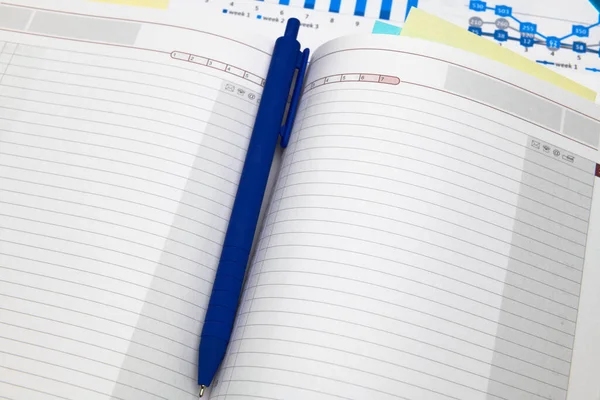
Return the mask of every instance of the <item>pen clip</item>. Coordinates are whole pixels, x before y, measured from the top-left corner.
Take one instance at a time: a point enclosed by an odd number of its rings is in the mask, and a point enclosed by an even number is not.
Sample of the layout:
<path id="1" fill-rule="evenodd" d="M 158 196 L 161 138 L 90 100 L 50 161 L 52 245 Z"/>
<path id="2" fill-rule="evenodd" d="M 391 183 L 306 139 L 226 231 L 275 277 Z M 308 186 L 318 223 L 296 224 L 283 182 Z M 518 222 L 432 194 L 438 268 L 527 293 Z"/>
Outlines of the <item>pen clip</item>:
<path id="1" fill-rule="evenodd" d="M 281 142 L 280 143 L 282 148 L 284 148 L 288 145 L 297 111 L 298 106 L 303 85 L 310 52 L 308 48 L 299 53 L 296 68 L 298 71 L 294 84 L 294 88 L 286 120 L 280 131 Z"/>

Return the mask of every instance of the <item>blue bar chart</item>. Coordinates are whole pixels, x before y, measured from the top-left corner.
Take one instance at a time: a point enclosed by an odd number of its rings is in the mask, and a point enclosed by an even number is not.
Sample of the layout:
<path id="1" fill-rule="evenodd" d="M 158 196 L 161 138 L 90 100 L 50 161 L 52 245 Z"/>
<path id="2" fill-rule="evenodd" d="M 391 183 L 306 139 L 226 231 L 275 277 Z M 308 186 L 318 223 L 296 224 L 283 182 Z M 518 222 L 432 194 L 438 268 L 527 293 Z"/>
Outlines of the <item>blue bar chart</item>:
<path id="1" fill-rule="evenodd" d="M 365 12 L 367 3 L 367 0 L 356 0 L 356 3 L 354 13 L 355 16 L 365 16 Z"/>
<path id="2" fill-rule="evenodd" d="M 408 16 L 410 11 L 413 7 L 417 8 L 418 6 L 418 0 L 407 0 L 406 11 L 404 18 L 405 21 Z"/>
<path id="3" fill-rule="evenodd" d="M 329 39 L 341 36 L 361 33 L 376 34 L 400 35 L 401 28 L 409 9 L 430 1 L 446 1 L 444 0 L 219 0 L 227 3 L 227 7 L 219 10 L 236 18 L 244 17 L 260 21 L 262 29 L 271 32 L 275 35 L 280 34 L 282 24 L 292 18 L 299 18 L 305 36 L 312 38 L 311 43 L 321 44 Z M 198 0 L 180 0 L 184 1 L 200 1 Z"/>
<path id="4" fill-rule="evenodd" d="M 254 0 L 263 3 L 275 3 L 281 6 L 287 6 L 291 8 L 299 8 L 320 13 L 324 13 L 343 14 L 347 16 L 358 17 L 363 17 L 375 20 L 403 22 L 406 18 L 410 9 L 418 6 L 418 0 Z M 358 26 L 355 19 L 354 25 Z"/>
<path id="5" fill-rule="evenodd" d="M 341 0 L 332 0 L 330 1 L 329 12 L 335 13 L 339 13 L 341 5 Z"/>
<path id="6" fill-rule="evenodd" d="M 382 0 L 381 8 L 379 16 L 380 19 L 385 20 L 389 20 L 390 18 L 392 7 L 392 0 Z"/>

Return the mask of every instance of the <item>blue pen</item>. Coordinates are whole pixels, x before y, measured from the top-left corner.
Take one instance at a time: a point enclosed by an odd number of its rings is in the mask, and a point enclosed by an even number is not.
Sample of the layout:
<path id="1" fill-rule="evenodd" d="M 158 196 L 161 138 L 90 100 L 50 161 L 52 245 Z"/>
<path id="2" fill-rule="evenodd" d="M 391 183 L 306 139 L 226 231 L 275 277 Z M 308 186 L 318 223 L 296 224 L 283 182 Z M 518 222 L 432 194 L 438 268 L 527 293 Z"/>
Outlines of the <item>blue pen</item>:
<path id="1" fill-rule="evenodd" d="M 199 351 L 198 382 L 200 386 L 200 398 L 204 393 L 205 388 L 210 385 L 218 368 L 222 361 L 230 338 L 237 309 L 242 286 L 264 194 L 278 139 L 281 135 L 281 147 L 287 147 L 298 104 L 309 55 L 309 49 L 300 52 L 300 44 L 297 40 L 300 22 L 293 18 L 288 20 L 284 36 L 277 39 L 275 46 L 240 180 L 217 271 L 202 332 Z M 282 125 L 289 93 L 293 83 L 296 69 L 298 73 L 286 122 Z"/>

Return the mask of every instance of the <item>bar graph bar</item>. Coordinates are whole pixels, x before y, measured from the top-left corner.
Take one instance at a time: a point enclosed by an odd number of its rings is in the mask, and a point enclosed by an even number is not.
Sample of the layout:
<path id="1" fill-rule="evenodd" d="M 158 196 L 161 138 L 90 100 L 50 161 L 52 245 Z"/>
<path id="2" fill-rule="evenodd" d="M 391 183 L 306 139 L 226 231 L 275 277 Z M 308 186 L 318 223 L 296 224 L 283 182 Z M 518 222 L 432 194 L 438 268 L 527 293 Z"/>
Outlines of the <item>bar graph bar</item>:
<path id="1" fill-rule="evenodd" d="M 290 0 L 254 0 L 264 3 L 277 3 L 282 6 L 287 6 L 298 7 L 303 3 L 302 7 L 307 10 L 314 10 L 314 13 L 327 13 L 344 14 L 352 12 L 351 2 L 354 2 L 353 16 L 380 20 L 380 22 L 386 24 L 381 21 L 396 21 L 402 16 L 397 14 L 397 9 L 400 3 L 406 3 L 405 20 L 411 8 L 418 7 L 419 0 L 301 0 L 295 0 L 295 3 Z M 325 8 L 326 2 L 329 2 L 329 7 Z M 334 22 L 333 17 L 330 22 Z M 341 4 L 345 2 L 350 4 Z"/>
<path id="2" fill-rule="evenodd" d="M 379 18 L 383 20 L 389 20 L 390 18 L 391 11 L 392 7 L 392 0 L 382 0 Z"/>
<path id="3" fill-rule="evenodd" d="M 405 16 L 405 20 L 407 19 L 410 11 L 412 7 L 418 8 L 418 0 L 407 0 L 406 12 Z"/>
<path id="4" fill-rule="evenodd" d="M 338 13 L 339 13 L 341 5 L 341 0 L 331 0 L 330 3 L 329 12 Z"/>
<path id="5" fill-rule="evenodd" d="M 354 12 L 355 17 L 356 16 L 364 16 L 365 14 L 365 12 L 367 0 L 356 0 L 356 4 Z"/>

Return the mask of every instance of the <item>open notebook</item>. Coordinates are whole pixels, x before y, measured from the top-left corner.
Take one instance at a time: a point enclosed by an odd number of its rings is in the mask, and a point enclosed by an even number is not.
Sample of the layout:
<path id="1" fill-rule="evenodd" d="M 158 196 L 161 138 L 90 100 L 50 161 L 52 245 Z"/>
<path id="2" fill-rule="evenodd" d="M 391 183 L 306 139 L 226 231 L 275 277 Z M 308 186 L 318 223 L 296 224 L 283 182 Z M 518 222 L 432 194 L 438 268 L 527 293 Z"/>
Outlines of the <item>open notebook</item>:
<path id="1" fill-rule="evenodd" d="M 500 64 L 457 50 L 417 40 L 380 37 L 338 39 L 317 49 L 312 59 L 293 136 L 275 176 L 227 355 L 208 398 L 215 400 L 276 399 L 591 400 L 599 397 L 600 217 L 596 182 L 600 128 L 600 111 L 589 101 Z M 204 315 L 273 43 L 155 21 L 150 10 L 109 18 L 88 16 L 69 3 L 69 13 L 20 5 L 0 4 L 0 398 L 15 400 L 197 399 L 197 348 Z"/>

